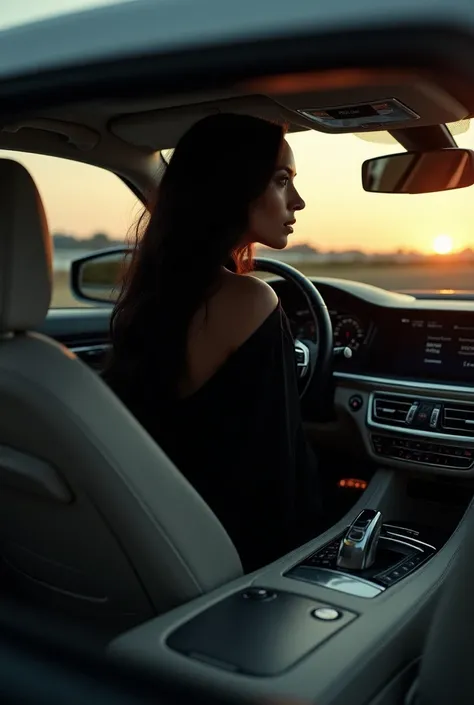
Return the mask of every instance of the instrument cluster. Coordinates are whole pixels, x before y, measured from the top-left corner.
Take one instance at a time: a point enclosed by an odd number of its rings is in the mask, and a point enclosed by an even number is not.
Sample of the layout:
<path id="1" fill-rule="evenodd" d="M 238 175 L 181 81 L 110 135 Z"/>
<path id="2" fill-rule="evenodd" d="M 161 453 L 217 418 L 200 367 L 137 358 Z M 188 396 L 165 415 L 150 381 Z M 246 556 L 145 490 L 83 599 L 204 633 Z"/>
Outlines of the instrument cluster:
<path id="1" fill-rule="evenodd" d="M 367 340 L 370 326 L 358 316 L 351 313 L 338 311 L 333 309 L 329 311 L 332 320 L 334 340 L 334 346 L 346 346 L 356 353 Z M 290 323 L 294 338 L 315 340 L 315 324 L 312 315 L 308 309 L 301 309 L 290 313 Z"/>

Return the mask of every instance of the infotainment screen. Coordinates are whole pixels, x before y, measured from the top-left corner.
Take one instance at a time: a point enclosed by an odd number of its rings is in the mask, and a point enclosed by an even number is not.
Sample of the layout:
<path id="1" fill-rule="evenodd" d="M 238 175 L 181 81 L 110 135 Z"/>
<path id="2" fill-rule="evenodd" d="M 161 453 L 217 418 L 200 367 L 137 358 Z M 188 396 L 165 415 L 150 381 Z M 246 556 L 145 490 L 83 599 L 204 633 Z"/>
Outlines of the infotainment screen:
<path id="1" fill-rule="evenodd" d="M 390 333 L 386 328 L 385 335 L 381 331 L 385 346 L 390 339 L 393 347 L 391 353 L 385 355 L 390 371 L 398 376 L 409 376 L 423 378 L 433 378 L 447 380 L 463 380 L 474 382 L 474 315 L 461 313 L 458 317 L 454 311 L 448 314 L 440 313 L 432 315 L 428 312 L 407 313 L 392 311 L 391 318 Z"/>

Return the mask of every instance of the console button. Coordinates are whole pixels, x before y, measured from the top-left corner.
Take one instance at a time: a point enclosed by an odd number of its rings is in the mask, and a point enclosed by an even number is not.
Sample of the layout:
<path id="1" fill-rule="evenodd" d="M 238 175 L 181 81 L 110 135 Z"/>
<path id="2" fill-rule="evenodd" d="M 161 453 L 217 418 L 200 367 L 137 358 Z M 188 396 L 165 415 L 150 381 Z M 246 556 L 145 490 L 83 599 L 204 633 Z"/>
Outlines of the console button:
<path id="1" fill-rule="evenodd" d="M 276 598 L 276 593 L 263 588 L 250 588 L 242 593 L 243 598 L 248 600 L 255 601 L 267 601 Z"/>
<path id="2" fill-rule="evenodd" d="M 317 619 L 324 621 L 334 621 L 342 617 L 342 613 L 338 610 L 334 608 L 328 607 L 322 607 L 313 610 L 312 615 Z"/>

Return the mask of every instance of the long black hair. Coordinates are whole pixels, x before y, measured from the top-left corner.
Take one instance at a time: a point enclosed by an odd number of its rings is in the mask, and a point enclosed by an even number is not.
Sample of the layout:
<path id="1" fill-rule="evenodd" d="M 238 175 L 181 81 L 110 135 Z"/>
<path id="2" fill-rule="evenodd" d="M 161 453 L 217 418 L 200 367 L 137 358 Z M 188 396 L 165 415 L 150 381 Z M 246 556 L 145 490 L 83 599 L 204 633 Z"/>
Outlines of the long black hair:
<path id="1" fill-rule="evenodd" d="M 112 353 L 103 377 L 129 407 L 163 405 L 178 396 L 178 386 L 186 367 L 187 342 L 190 325 L 196 313 L 206 302 L 218 280 L 221 267 L 231 261 L 236 272 L 240 273 L 250 270 L 252 265 L 252 247 L 241 242 L 248 228 L 250 206 L 264 193 L 274 173 L 285 131 L 283 126 L 246 115 L 221 113 L 205 118 L 194 124 L 178 143 L 159 185 L 151 212 L 138 229 L 132 259 L 111 318 Z"/>

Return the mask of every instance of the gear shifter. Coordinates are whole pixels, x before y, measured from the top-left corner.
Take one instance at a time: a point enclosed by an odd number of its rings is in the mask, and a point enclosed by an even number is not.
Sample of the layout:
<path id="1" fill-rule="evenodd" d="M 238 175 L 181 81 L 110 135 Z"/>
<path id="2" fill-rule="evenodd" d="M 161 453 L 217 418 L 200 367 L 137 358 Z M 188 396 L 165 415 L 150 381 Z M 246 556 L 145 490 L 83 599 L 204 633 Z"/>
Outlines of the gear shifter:
<path id="1" fill-rule="evenodd" d="M 337 567 L 342 569 L 355 570 L 362 570 L 368 568 L 374 563 L 376 551 L 382 527 L 382 514 L 377 510 L 366 509 L 361 512 L 350 526 L 340 543 L 337 559 Z"/>

